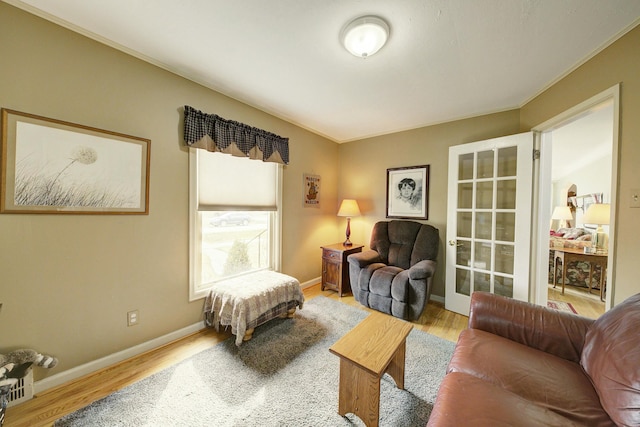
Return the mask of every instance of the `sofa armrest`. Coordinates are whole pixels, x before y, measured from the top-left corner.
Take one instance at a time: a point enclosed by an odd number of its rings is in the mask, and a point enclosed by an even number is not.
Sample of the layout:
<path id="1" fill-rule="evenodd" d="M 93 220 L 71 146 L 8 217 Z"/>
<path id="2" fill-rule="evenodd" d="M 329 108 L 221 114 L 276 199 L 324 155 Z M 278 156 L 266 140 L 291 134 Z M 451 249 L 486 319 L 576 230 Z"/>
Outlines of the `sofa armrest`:
<path id="1" fill-rule="evenodd" d="M 348 263 L 357 267 L 362 268 L 370 264 L 378 262 L 382 262 L 381 258 L 377 251 L 371 250 L 361 252 L 352 254 L 350 254 L 347 258 Z"/>
<path id="2" fill-rule="evenodd" d="M 413 280 L 423 280 L 429 277 L 433 277 L 435 273 L 436 267 L 436 262 L 431 260 L 423 260 L 415 264 L 408 269 L 409 278 Z"/>
<path id="3" fill-rule="evenodd" d="M 483 292 L 473 292 L 471 299 L 471 305 L 469 321 L 469 328 L 480 329 L 574 362 L 579 362 L 584 344 L 586 332 L 594 321 L 584 317 L 539 306 L 505 297 Z"/>

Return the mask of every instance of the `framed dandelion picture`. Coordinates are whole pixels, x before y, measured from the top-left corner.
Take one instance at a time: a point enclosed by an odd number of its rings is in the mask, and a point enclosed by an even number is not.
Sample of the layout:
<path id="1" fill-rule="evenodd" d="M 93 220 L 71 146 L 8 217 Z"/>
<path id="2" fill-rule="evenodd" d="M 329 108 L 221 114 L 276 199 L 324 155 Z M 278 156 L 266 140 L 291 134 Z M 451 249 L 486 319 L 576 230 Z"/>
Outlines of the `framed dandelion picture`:
<path id="1" fill-rule="evenodd" d="M 150 140 L 84 126 L 2 108 L 2 132 L 0 213 L 127 214 L 148 214 Z"/>

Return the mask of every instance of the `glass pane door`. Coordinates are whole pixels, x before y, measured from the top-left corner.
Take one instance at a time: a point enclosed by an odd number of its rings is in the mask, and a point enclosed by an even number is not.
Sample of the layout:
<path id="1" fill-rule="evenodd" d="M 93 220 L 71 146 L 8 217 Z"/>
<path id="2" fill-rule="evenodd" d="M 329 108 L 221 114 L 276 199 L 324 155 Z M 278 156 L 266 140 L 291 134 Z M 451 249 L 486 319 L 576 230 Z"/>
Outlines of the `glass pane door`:
<path id="1" fill-rule="evenodd" d="M 517 224 L 525 230 L 529 229 L 531 213 L 531 159 L 533 136 L 529 133 L 525 134 L 451 147 L 449 163 L 449 191 L 447 237 L 447 292 L 445 300 L 448 309 L 467 314 L 470 295 L 475 291 L 485 291 L 513 298 L 526 299 L 528 294 L 528 266 L 523 273 L 521 266 L 529 260 L 517 259 L 526 253 L 528 259 L 529 235 L 516 228 Z M 520 289 L 513 287 L 516 283 L 520 284 Z"/>

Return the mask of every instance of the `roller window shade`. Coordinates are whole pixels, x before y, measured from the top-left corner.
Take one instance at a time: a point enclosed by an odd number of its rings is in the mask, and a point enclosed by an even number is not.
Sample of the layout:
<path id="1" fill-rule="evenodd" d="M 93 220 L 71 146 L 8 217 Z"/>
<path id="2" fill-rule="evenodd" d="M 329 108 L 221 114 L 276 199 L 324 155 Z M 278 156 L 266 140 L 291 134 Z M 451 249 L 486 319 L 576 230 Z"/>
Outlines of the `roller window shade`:
<path id="1" fill-rule="evenodd" d="M 278 164 L 258 161 L 243 157 L 237 157 L 227 154 L 210 152 L 203 150 L 196 150 L 198 173 L 198 210 L 205 211 L 233 210 L 240 211 L 277 211 L 277 172 Z"/>

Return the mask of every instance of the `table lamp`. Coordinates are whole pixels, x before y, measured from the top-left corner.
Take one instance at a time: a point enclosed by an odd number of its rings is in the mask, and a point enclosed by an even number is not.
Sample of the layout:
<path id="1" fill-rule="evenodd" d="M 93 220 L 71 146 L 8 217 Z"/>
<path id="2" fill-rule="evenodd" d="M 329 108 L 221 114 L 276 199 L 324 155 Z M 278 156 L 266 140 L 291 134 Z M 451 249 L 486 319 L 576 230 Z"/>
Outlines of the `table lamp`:
<path id="1" fill-rule="evenodd" d="M 559 228 L 570 227 L 570 223 L 566 222 L 574 219 L 569 206 L 556 206 L 552 214 L 551 219 L 554 220 L 560 220 Z"/>
<path id="2" fill-rule="evenodd" d="M 351 217 L 358 216 L 360 215 L 360 211 L 356 200 L 352 199 L 344 199 L 341 204 L 338 212 L 337 216 L 343 217 L 347 217 L 346 235 L 346 239 L 343 245 L 346 246 L 351 246 L 352 242 L 349 240 L 350 236 L 350 221 Z"/>
<path id="3" fill-rule="evenodd" d="M 609 225 L 610 221 L 610 204 L 599 203 L 601 204 L 594 204 L 590 205 L 583 217 L 583 222 L 586 224 L 594 224 L 598 226 L 596 232 L 595 246 L 597 252 L 605 252 L 605 243 L 606 235 L 601 225 Z"/>

